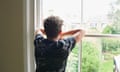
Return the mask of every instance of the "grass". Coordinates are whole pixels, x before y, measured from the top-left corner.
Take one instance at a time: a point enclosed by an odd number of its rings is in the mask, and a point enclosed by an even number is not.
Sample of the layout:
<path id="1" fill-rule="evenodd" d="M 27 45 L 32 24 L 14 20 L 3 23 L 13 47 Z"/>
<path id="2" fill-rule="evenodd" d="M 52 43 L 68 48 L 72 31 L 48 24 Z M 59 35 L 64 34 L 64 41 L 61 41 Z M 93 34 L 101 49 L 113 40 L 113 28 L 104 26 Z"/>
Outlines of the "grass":
<path id="1" fill-rule="evenodd" d="M 113 56 L 115 55 L 110 52 L 105 52 L 107 53 L 103 53 L 104 57 L 104 60 L 102 61 L 101 70 L 100 72 L 113 72 Z"/>
<path id="2" fill-rule="evenodd" d="M 112 60 L 107 60 L 103 61 L 101 67 L 101 71 L 99 72 L 113 72 L 113 60 L 111 59 Z"/>

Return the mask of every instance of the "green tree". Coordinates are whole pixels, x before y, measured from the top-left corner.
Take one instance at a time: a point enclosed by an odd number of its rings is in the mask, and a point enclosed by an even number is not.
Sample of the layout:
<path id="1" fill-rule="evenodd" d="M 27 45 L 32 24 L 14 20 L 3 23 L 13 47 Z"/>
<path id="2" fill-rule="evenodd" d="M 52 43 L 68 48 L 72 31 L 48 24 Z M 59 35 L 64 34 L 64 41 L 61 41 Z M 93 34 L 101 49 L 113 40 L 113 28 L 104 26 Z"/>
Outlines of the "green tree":
<path id="1" fill-rule="evenodd" d="M 106 34 L 111 34 L 115 33 L 115 31 L 112 26 L 108 25 L 103 29 L 103 32 L 101 33 Z"/>
<path id="2" fill-rule="evenodd" d="M 83 43 L 82 56 L 82 72 L 99 72 L 100 62 L 100 51 L 98 50 L 97 45 L 96 47 L 93 43 L 89 42 L 85 42 Z"/>
<path id="3" fill-rule="evenodd" d="M 116 30 L 112 33 L 115 34 L 120 34 L 120 7 L 119 9 L 120 5 L 120 0 L 116 0 L 118 1 L 111 3 L 111 11 L 108 15 L 108 18 L 111 19 L 112 23 L 113 30 Z"/>
<path id="4" fill-rule="evenodd" d="M 112 38 L 108 39 L 104 38 L 102 40 L 102 51 L 104 52 L 108 52 L 117 51 L 117 49 L 118 49 L 120 44 L 120 40 L 116 39 L 110 39 Z"/>
<path id="5" fill-rule="evenodd" d="M 102 44 L 102 52 L 108 52 L 117 51 L 117 49 L 118 49 L 120 44 L 120 40 L 116 39 L 107 38 L 103 38 L 101 42 Z M 112 34 L 116 33 L 116 31 L 112 26 L 108 25 L 104 28 L 104 29 L 102 33 L 107 34 Z"/>
<path id="6" fill-rule="evenodd" d="M 112 21 L 112 25 L 108 25 L 104 28 L 102 33 L 107 34 L 120 34 L 120 7 L 119 9 L 120 5 L 120 0 L 116 0 L 115 2 L 111 3 L 111 10 L 109 14 L 108 13 L 108 18 Z M 117 50 L 120 43 L 119 40 L 111 39 L 104 39 L 103 37 L 102 42 L 102 48 L 103 52 L 110 51 L 116 51 Z"/>

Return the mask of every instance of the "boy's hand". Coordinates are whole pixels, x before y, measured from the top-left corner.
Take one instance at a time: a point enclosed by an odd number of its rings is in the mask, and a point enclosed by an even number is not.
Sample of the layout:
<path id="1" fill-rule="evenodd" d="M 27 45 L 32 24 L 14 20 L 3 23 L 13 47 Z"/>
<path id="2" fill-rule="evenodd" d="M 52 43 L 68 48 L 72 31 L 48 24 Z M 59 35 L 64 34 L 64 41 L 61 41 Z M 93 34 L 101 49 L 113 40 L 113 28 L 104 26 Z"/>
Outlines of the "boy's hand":
<path id="1" fill-rule="evenodd" d="M 46 35 L 45 34 L 45 31 L 42 29 L 39 30 L 43 33 L 42 34 Z"/>
<path id="2" fill-rule="evenodd" d="M 44 30 L 42 29 L 37 29 L 35 33 L 35 35 L 38 34 L 45 34 Z"/>

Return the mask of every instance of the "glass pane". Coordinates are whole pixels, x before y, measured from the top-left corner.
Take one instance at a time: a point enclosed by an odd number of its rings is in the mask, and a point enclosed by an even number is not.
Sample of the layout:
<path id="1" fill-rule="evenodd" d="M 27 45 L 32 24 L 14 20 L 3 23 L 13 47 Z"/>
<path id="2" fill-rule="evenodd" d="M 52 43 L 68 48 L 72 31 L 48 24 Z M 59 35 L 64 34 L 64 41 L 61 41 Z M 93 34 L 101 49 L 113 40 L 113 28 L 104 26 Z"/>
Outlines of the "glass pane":
<path id="1" fill-rule="evenodd" d="M 97 33 L 102 34 L 100 33 L 109 34 L 120 34 L 120 0 L 83 0 L 83 24 L 86 29 L 88 33 L 95 33 L 99 34 Z"/>
<path id="2" fill-rule="evenodd" d="M 79 59 L 78 61 L 79 57 L 79 52 L 78 54 L 79 50 L 79 48 L 78 50 L 79 46 L 77 44 L 70 54 L 68 58 L 67 67 L 66 68 L 66 72 L 78 72 L 78 67 L 79 67 L 78 65 L 79 61 L 78 63 Z"/>
<path id="3" fill-rule="evenodd" d="M 80 21 L 81 17 L 81 0 L 43 0 L 43 19 L 47 17 L 52 15 L 56 15 L 60 17 L 64 20 L 64 24 L 63 29 L 64 31 L 69 30 L 75 28 L 79 28 L 80 27 L 80 23 L 81 19 Z"/>
<path id="4" fill-rule="evenodd" d="M 84 39 L 82 45 L 82 72 L 117 72 L 114 70 L 117 70 L 117 68 L 120 69 L 120 65 L 119 67 L 120 63 L 120 38 L 92 38 L 88 37 Z"/>

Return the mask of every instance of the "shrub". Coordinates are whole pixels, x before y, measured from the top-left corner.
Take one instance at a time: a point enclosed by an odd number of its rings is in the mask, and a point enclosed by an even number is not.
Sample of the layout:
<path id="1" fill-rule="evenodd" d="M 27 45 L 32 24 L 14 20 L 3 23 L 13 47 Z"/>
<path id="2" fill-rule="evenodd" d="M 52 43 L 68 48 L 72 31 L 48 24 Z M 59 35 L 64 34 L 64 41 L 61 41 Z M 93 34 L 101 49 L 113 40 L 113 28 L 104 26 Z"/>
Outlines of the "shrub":
<path id="1" fill-rule="evenodd" d="M 92 43 L 88 42 L 84 42 L 83 44 L 82 55 L 82 72 L 99 72 L 99 68 L 100 66 L 99 67 L 100 63 L 100 52 L 97 47 L 98 46 L 96 46 Z"/>

